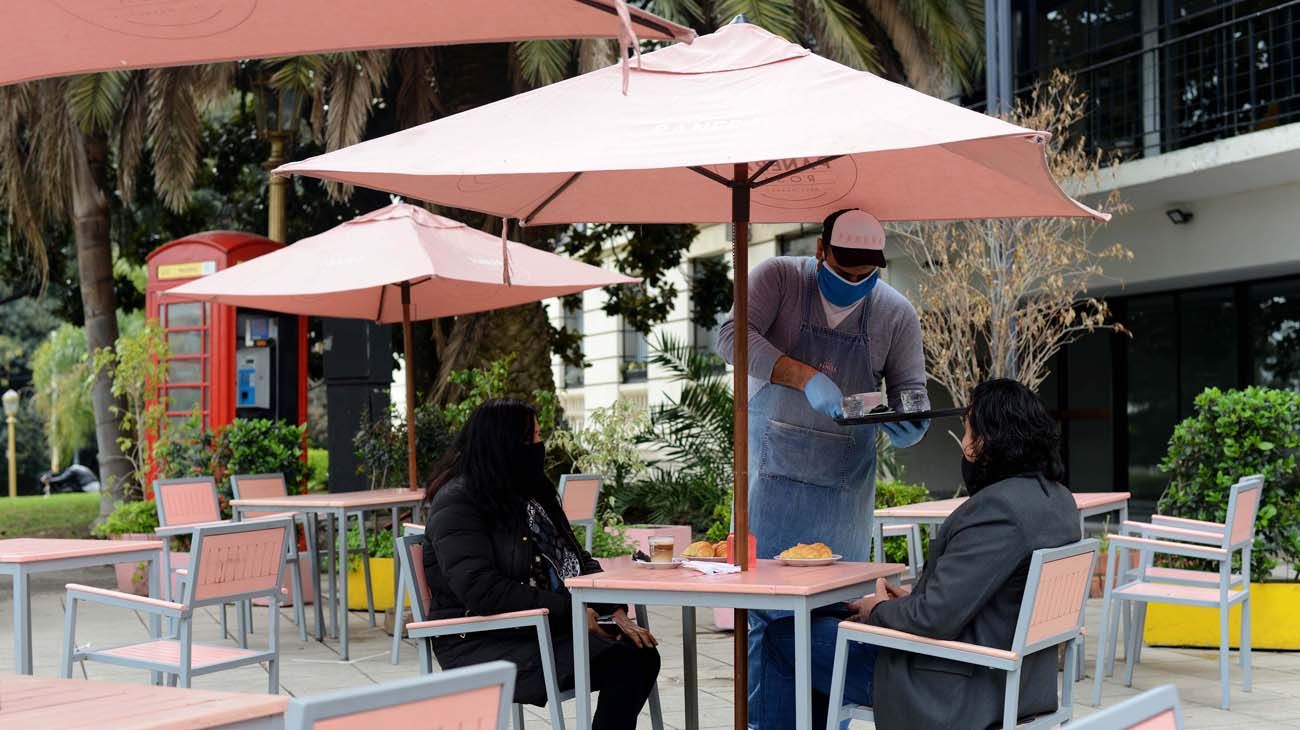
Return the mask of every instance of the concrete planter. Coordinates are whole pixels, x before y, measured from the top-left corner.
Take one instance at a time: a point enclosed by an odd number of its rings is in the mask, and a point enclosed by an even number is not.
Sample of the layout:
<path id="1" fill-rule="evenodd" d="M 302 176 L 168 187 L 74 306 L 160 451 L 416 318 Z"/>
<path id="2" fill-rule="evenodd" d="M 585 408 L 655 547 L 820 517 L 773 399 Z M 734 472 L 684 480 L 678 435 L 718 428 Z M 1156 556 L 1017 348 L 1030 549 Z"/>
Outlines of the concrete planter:
<path id="1" fill-rule="evenodd" d="M 1300 583 L 1288 582 L 1253 583 L 1251 587 L 1251 609 L 1252 649 L 1300 651 L 1300 622 L 1294 618 L 1300 613 Z M 1219 609 L 1165 604 L 1152 604 L 1148 607 L 1144 635 L 1146 643 L 1151 645 L 1208 648 L 1217 649 L 1219 645 Z M 1241 629 L 1241 609 L 1238 605 L 1230 611 L 1230 647 L 1238 648 Z"/>
<path id="2" fill-rule="evenodd" d="M 148 582 L 147 564 L 142 562 L 124 562 L 115 564 L 114 567 L 118 590 L 124 592 L 146 597 L 149 595 Z M 129 533 L 109 536 L 113 540 L 140 541 L 151 541 L 159 539 L 152 534 L 138 533 Z"/>

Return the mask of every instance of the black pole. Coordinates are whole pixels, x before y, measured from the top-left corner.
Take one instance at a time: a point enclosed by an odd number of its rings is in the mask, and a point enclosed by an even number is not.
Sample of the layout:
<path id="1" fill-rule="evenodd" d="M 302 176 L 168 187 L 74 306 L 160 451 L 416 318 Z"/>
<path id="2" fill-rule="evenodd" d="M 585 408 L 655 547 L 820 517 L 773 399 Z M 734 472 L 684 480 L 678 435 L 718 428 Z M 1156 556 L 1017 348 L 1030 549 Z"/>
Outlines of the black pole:
<path id="1" fill-rule="evenodd" d="M 405 367 L 405 376 L 406 392 L 405 397 L 408 456 L 408 487 L 414 491 L 418 488 L 415 411 L 415 399 L 412 332 L 410 308 L 410 282 L 403 281 L 401 285 L 401 301 L 403 317 L 402 326 Z"/>

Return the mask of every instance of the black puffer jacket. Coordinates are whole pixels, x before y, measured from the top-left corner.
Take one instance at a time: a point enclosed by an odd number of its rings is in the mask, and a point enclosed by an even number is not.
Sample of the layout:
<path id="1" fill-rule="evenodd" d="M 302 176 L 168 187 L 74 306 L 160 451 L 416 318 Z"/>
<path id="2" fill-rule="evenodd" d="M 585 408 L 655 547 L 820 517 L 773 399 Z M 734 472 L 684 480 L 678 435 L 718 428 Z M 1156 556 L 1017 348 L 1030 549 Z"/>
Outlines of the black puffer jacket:
<path id="1" fill-rule="evenodd" d="M 561 681 L 572 674 L 572 607 L 569 595 L 530 586 L 530 571 L 535 552 L 522 504 L 516 519 L 505 519 L 491 511 L 467 484 L 456 479 L 441 487 L 434 499 L 425 533 L 424 568 L 432 596 L 431 619 L 456 618 L 471 615 L 488 615 L 546 607 Z M 545 698 L 536 633 L 527 628 L 441 637 L 432 642 L 440 667 L 451 668 L 500 659 L 514 662 L 519 669 L 516 685 L 516 701 L 542 705 Z M 602 571 L 599 564 L 578 544 L 557 497 L 542 502 L 560 534 L 580 556 L 583 575 Z M 598 653 L 604 642 L 592 635 L 592 651 Z M 601 615 L 613 610 L 613 606 L 601 606 L 596 609 Z"/>

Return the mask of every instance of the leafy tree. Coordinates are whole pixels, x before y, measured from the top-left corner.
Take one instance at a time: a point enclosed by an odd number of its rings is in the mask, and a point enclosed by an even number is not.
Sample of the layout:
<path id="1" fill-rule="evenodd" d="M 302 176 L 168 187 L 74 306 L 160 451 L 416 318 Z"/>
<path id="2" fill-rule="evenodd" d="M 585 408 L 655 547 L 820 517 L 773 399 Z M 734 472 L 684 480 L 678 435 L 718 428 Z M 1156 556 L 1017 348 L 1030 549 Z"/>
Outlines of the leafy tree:
<path id="1" fill-rule="evenodd" d="M 62 467 L 62 455 L 75 454 L 89 444 L 94 432 L 94 416 L 90 389 L 92 377 L 86 351 L 86 338 L 81 328 L 64 323 L 48 335 L 36 350 L 32 359 L 34 407 L 44 421 L 46 438 L 52 449 L 51 469 L 56 471 Z"/>

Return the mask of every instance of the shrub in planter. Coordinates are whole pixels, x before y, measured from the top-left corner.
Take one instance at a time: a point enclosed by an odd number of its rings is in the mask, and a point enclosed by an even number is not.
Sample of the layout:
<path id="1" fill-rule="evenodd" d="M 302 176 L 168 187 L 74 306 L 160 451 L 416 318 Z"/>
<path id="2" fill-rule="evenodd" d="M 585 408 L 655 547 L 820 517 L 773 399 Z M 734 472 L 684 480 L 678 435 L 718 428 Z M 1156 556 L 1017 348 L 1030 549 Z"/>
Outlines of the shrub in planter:
<path id="1" fill-rule="evenodd" d="M 1220 522 L 1225 521 L 1229 488 L 1241 477 L 1254 474 L 1264 475 L 1264 488 L 1256 522 L 1256 540 L 1252 553 L 1252 576 L 1264 580 L 1277 564 L 1300 564 L 1300 474 L 1297 470 L 1297 450 L 1300 446 L 1300 392 L 1254 387 L 1241 390 L 1206 389 L 1195 399 L 1195 414 L 1176 426 L 1160 468 L 1172 478 L 1158 505 L 1160 514 Z"/>
<path id="2" fill-rule="evenodd" d="M 876 482 L 875 509 L 881 509 L 923 502 L 931 499 L 929 491 L 925 486 L 906 483 L 901 481 L 880 479 Z M 906 538 L 900 536 L 886 539 L 884 543 L 885 562 L 907 563 L 907 553 Z M 923 552 L 928 551 L 929 540 L 928 531 L 922 530 L 921 538 L 922 542 L 921 548 Z"/>
<path id="3" fill-rule="evenodd" d="M 394 561 L 394 545 L 391 530 L 368 530 L 366 543 L 369 550 L 372 594 L 376 610 L 385 610 L 394 606 L 395 600 L 395 585 L 393 581 Z M 365 576 L 360 552 L 362 546 L 359 529 L 350 528 L 347 535 L 348 554 L 348 610 L 366 610 Z"/>

